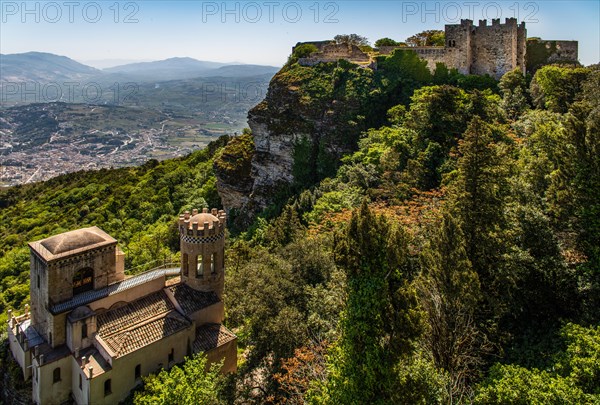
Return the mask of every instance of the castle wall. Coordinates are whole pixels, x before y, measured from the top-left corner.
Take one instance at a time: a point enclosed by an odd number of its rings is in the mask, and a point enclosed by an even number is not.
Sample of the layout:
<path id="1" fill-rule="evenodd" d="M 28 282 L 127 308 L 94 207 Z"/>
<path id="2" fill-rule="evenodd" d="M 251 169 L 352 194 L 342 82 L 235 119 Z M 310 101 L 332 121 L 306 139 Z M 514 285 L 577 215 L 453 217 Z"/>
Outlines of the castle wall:
<path id="1" fill-rule="evenodd" d="M 456 68 L 460 73 L 465 74 L 471 73 L 472 56 L 472 32 L 473 28 L 472 21 L 468 20 L 461 20 L 461 24 L 453 25 L 446 25 L 445 28 L 446 51 L 445 60 L 446 66 L 451 69 Z"/>
<path id="2" fill-rule="evenodd" d="M 546 44 L 548 49 L 551 49 L 553 44 L 554 51 L 549 55 L 548 60 L 549 63 L 553 63 L 563 61 L 578 61 L 578 41 L 565 41 L 561 40 L 551 41 L 541 41 Z"/>
<path id="3" fill-rule="evenodd" d="M 347 60 L 354 63 L 361 64 L 367 64 L 371 62 L 370 56 L 355 45 L 342 44 L 338 44 L 334 42 L 317 42 L 313 43 L 309 43 L 315 45 L 318 49 L 318 51 L 313 53 L 307 58 L 300 58 L 298 62 L 303 66 L 313 66 L 319 63 L 336 62 L 341 59 Z"/>
<path id="4" fill-rule="evenodd" d="M 378 49 L 380 55 L 389 55 L 397 49 L 414 51 L 427 62 L 427 67 L 433 72 L 437 63 L 442 62 L 450 69 L 456 69 L 464 75 L 472 74 L 483 75 L 487 74 L 499 80 L 504 74 L 517 68 L 524 72 L 534 73 L 539 67 L 547 64 L 578 61 L 578 41 L 566 41 L 528 40 L 525 22 L 520 23 L 514 18 L 506 18 L 504 23 L 494 18 L 489 26 L 486 20 L 480 20 L 476 27 L 471 20 L 465 19 L 459 24 L 449 24 L 445 26 L 445 47 L 413 47 L 383 46 Z M 332 62 L 342 59 L 359 64 L 366 64 L 370 57 L 355 46 L 349 46 L 329 41 L 311 42 L 318 50 L 306 58 L 300 58 L 299 63 L 304 66 L 313 66 L 323 62 Z M 372 63 L 368 66 L 376 70 L 376 64 Z"/>
<path id="5" fill-rule="evenodd" d="M 55 361 L 40 365 L 37 359 L 33 360 L 34 375 L 32 379 L 32 397 L 35 403 L 47 405 L 58 405 L 68 401 L 71 390 L 72 356 L 67 356 Z M 61 379 L 57 382 L 53 382 L 54 374 L 54 370 L 59 367 Z"/>
<path id="6" fill-rule="evenodd" d="M 435 70 L 437 63 L 446 63 L 446 51 L 445 47 L 410 47 L 388 46 L 384 46 L 379 48 L 379 53 L 382 55 L 388 55 L 392 54 L 395 50 L 406 51 L 414 51 L 419 57 L 427 62 L 427 66 L 429 70 L 433 73 Z"/>
<path id="7" fill-rule="evenodd" d="M 517 29 L 517 65 L 521 70 L 523 74 L 526 74 L 526 54 L 527 32 L 525 22 L 522 22 Z"/>
<path id="8" fill-rule="evenodd" d="M 192 342 L 195 337 L 195 329 L 194 324 L 183 330 L 127 355 L 112 360 L 112 369 L 92 379 L 90 384 L 91 396 L 94 400 L 94 404 L 105 404 L 109 405 L 116 404 L 128 396 L 130 391 L 138 381 L 135 377 L 135 368 L 139 363 L 141 371 L 141 376 L 146 376 L 163 368 L 168 368 L 173 365 L 184 361 L 184 357 L 188 355 L 187 348 L 187 342 Z M 104 383 L 107 379 L 111 379 L 111 385 L 112 393 L 106 396 L 104 394 Z M 173 362 L 169 363 L 168 356 L 173 348 Z"/>
<path id="9" fill-rule="evenodd" d="M 472 43 L 473 61 L 470 73 L 480 75 L 488 74 L 498 79 L 505 73 L 514 69 L 517 65 L 517 24 L 516 19 L 507 19 L 505 24 L 500 24 L 500 19 L 494 19 L 491 26 L 485 25 L 481 25 L 474 30 Z"/>
<path id="10" fill-rule="evenodd" d="M 223 360 L 224 362 L 220 372 L 227 373 L 236 372 L 237 368 L 237 339 L 234 339 L 224 344 L 206 352 L 207 360 L 207 365 L 209 365 Z"/>

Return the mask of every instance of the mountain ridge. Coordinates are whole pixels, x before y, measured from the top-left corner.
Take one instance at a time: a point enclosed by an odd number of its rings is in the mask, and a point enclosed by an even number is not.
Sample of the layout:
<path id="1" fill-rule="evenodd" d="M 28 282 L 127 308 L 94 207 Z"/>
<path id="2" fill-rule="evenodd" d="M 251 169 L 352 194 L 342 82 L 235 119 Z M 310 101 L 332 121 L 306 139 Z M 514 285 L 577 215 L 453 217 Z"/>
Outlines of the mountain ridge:
<path id="1" fill-rule="evenodd" d="M 44 83 L 74 80 L 88 80 L 118 79 L 122 77 L 128 80 L 139 81 L 161 81 L 216 76 L 239 77 L 245 77 L 268 73 L 275 73 L 280 69 L 274 66 L 203 61 L 188 57 L 177 57 L 148 62 L 138 62 L 101 69 L 97 69 L 74 60 L 66 56 L 43 52 L 32 51 L 24 53 L 12 54 L 0 54 L 0 81 L 5 83 L 34 81 Z"/>

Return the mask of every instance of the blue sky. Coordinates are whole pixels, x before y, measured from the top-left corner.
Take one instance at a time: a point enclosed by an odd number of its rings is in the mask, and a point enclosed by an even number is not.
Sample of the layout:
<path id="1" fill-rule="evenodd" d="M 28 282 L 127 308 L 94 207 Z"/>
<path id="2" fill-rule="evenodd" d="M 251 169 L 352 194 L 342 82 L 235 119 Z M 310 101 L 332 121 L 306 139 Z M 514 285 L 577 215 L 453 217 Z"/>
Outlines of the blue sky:
<path id="1" fill-rule="evenodd" d="M 329 39 L 339 33 L 355 33 L 368 37 L 373 43 L 377 38 L 388 37 L 399 40 L 426 29 L 442 29 L 445 23 L 458 23 L 461 18 L 484 19 L 515 17 L 527 23 L 528 35 L 548 39 L 578 40 L 580 61 L 585 64 L 599 63 L 600 59 L 600 0 L 570 1 L 389 1 L 280 1 L 276 0 L 227 2 L 190 0 L 182 1 L 143 0 L 139 1 L 93 1 L 65 0 L 29 2 L 0 0 L 0 52 L 5 53 L 20 53 L 34 50 L 64 55 L 83 62 L 104 66 L 110 61 L 155 60 L 185 56 L 203 60 L 279 65 L 285 63 L 292 46 L 300 41 Z"/>

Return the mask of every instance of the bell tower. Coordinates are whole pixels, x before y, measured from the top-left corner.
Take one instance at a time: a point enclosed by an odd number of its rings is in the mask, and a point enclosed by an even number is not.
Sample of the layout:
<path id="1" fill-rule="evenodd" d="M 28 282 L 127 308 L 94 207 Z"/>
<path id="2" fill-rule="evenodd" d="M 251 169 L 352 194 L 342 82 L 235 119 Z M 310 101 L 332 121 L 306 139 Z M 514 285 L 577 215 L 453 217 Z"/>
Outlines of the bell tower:
<path id="1" fill-rule="evenodd" d="M 181 281 L 193 288 L 200 291 L 214 291 L 221 300 L 224 287 L 224 248 L 226 221 L 226 212 L 214 209 L 210 212 L 205 208 L 200 212 L 195 208 L 191 214 L 187 211 L 179 217 L 179 225 L 181 256 Z"/>

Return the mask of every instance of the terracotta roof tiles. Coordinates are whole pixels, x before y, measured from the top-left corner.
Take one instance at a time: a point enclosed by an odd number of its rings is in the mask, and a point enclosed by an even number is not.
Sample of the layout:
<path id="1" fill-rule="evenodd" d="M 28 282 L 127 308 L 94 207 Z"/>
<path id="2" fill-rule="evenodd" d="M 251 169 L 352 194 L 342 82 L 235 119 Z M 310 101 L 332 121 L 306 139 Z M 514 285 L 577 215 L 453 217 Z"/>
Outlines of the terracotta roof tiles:
<path id="1" fill-rule="evenodd" d="M 186 315 L 190 314 L 219 302 L 220 301 L 217 295 L 213 292 L 206 292 L 198 291 L 185 284 L 178 284 L 173 286 L 168 287 Z"/>
<path id="2" fill-rule="evenodd" d="M 219 324 L 206 324 L 196 328 L 196 338 L 192 344 L 194 352 L 203 351 L 207 351 L 223 345 L 237 338 L 235 335 L 224 326 Z"/>

